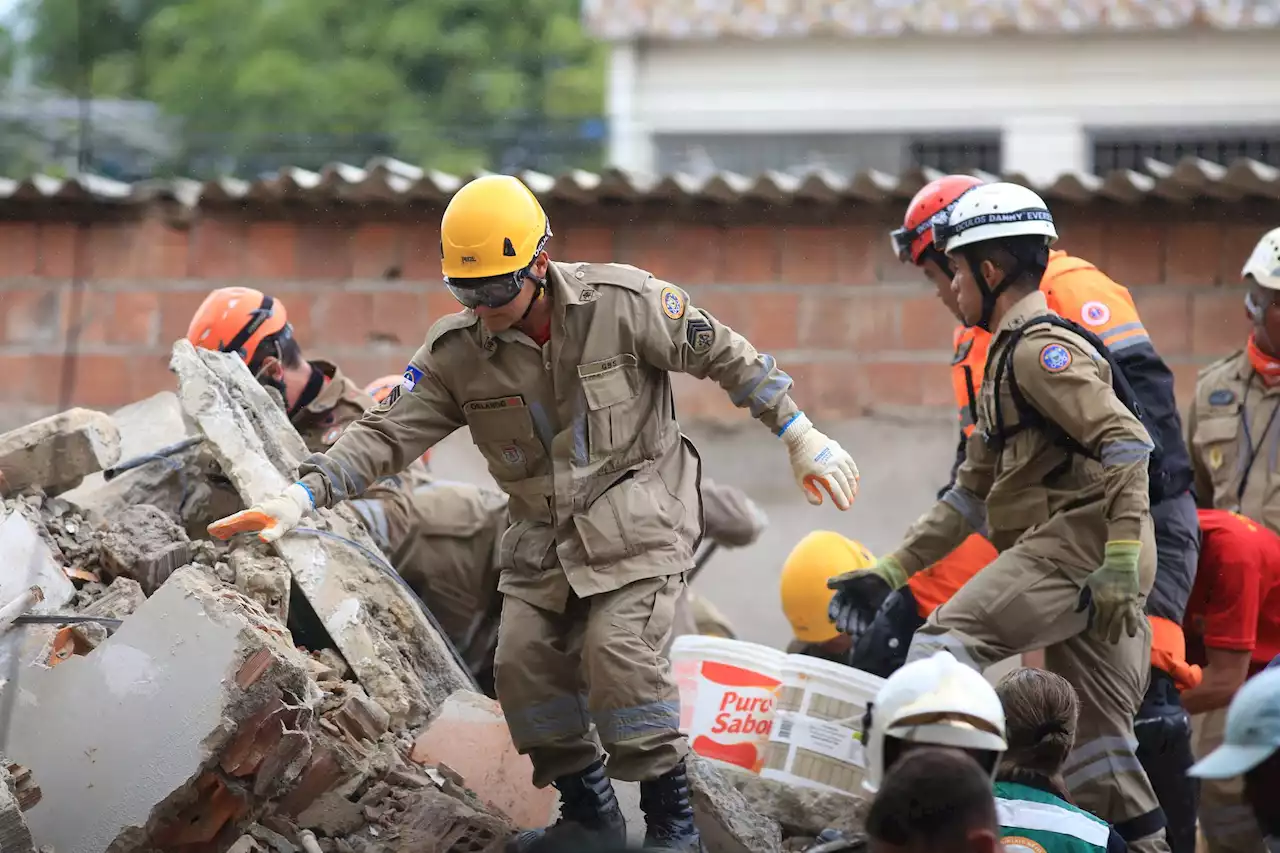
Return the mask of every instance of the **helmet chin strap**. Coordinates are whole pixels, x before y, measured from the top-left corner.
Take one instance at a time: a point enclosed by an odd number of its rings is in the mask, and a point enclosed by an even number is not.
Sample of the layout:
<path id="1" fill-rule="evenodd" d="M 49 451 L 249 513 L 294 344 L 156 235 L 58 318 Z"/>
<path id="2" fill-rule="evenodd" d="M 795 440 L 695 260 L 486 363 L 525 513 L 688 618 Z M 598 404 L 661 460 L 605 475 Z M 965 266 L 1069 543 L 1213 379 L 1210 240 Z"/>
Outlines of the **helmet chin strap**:
<path id="1" fill-rule="evenodd" d="M 523 313 L 518 323 L 522 323 L 526 321 L 534 306 L 538 300 L 546 290 L 546 278 L 536 276 L 530 272 L 525 275 L 535 283 L 535 291 L 526 309 Z"/>
<path id="2" fill-rule="evenodd" d="M 1021 262 L 1017 263 L 1012 270 L 1005 274 L 999 283 L 993 287 L 989 287 L 980 275 L 980 267 L 974 265 L 971 259 L 970 266 L 973 271 L 982 296 L 980 319 L 974 325 L 978 328 L 989 333 L 991 332 L 990 324 L 996 303 L 1000 295 L 1008 289 L 1021 273 Z"/>

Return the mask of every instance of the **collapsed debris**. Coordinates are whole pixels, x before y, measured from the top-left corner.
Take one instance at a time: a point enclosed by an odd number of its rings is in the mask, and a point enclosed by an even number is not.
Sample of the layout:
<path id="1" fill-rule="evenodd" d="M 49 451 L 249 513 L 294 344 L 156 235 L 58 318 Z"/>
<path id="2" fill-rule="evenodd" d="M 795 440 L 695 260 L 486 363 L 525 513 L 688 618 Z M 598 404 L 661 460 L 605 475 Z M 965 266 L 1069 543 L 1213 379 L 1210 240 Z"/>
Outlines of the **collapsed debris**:
<path id="1" fill-rule="evenodd" d="M 115 422 L 104 413 L 78 408 L 51 416 L 0 436 L 0 490 L 9 495 L 33 486 L 40 486 L 50 492 L 77 486 L 86 475 L 100 471 L 116 463 L 120 457 L 120 437 Z"/>
<path id="2" fill-rule="evenodd" d="M 30 800 L 30 791 L 22 788 L 22 781 L 13 776 L 10 763 L 0 755 L 0 851 L 7 853 L 30 853 L 34 848 L 33 838 L 21 813 L 35 803 L 24 803 L 24 792 Z M 25 769 L 19 768 L 19 772 L 30 776 Z M 39 800 L 39 792 L 36 788 L 35 800 Z"/>
<path id="3" fill-rule="evenodd" d="M 753 810 L 743 795 L 708 760 L 690 755 L 687 765 L 691 794 L 697 827 L 708 850 L 718 853 L 781 853 L 783 839 L 780 825 L 773 818 Z"/>

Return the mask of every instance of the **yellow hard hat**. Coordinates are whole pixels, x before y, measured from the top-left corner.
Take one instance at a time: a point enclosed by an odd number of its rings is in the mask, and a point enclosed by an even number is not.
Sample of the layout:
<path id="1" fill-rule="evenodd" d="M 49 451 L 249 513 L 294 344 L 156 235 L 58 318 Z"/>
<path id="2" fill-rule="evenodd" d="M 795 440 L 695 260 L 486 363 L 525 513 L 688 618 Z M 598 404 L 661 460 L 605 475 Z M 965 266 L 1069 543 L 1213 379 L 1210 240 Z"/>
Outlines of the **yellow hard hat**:
<path id="1" fill-rule="evenodd" d="M 469 182 L 454 195 L 445 210 L 441 224 L 442 273 L 446 279 L 476 279 L 515 273 L 528 267 L 540 253 L 551 232 L 548 218 L 534 194 L 516 177 L 505 175 L 488 175 Z"/>
<path id="2" fill-rule="evenodd" d="M 781 598 L 783 611 L 791 625 L 796 639 L 808 643 L 822 643 L 837 637 L 839 633 L 828 617 L 828 607 L 835 592 L 826 586 L 830 578 L 846 572 L 870 568 L 876 561 L 874 555 L 860 543 L 830 531 L 814 531 L 805 536 L 792 550 L 785 561 L 781 576 Z"/>

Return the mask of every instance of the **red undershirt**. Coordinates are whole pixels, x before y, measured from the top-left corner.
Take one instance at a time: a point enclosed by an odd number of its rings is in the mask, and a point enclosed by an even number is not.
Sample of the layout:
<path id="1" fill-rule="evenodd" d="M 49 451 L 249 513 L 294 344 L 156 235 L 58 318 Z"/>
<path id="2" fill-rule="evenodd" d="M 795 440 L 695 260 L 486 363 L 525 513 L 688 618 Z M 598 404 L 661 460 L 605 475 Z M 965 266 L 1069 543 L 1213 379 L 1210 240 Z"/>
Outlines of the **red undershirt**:
<path id="1" fill-rule="evenodd" d="M 550 339 L 551 329 L 551 321 L 549 316 L 544 327 L 539 330 L 526 332 L 534 341 L 539 346 L 545 346 Z"/>

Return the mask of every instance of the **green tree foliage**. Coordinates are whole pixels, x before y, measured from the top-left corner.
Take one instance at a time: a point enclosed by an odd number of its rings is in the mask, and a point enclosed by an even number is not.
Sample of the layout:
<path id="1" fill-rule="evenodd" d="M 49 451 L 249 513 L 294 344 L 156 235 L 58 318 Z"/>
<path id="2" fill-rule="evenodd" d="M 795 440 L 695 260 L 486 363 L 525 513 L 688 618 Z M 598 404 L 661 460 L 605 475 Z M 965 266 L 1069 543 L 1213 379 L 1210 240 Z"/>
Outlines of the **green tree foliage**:
<path id="1" fill-rule="evenodd" d="M 146 98 L 182 121 L 188 147 L 238 161 L 266 151 L 283 152 L 285 160 L 313 166 L 311 161 L 385 153 L 445 171 L 499 166 L 526 153 L 544 167 L 593 166 L 586 159 L 596 146 L 575 141 L 582 119 L 602 114 L 605 53 L 580 30 L 577 0 L 117 0 L 27 0 L 35 28 L 31 44 L 39 81 L 74 92 L 79 75 L 77 7 L 87 10 L 90 25 L 83 55 L 92 70 L 92 89 L 96 96 Z"/>

